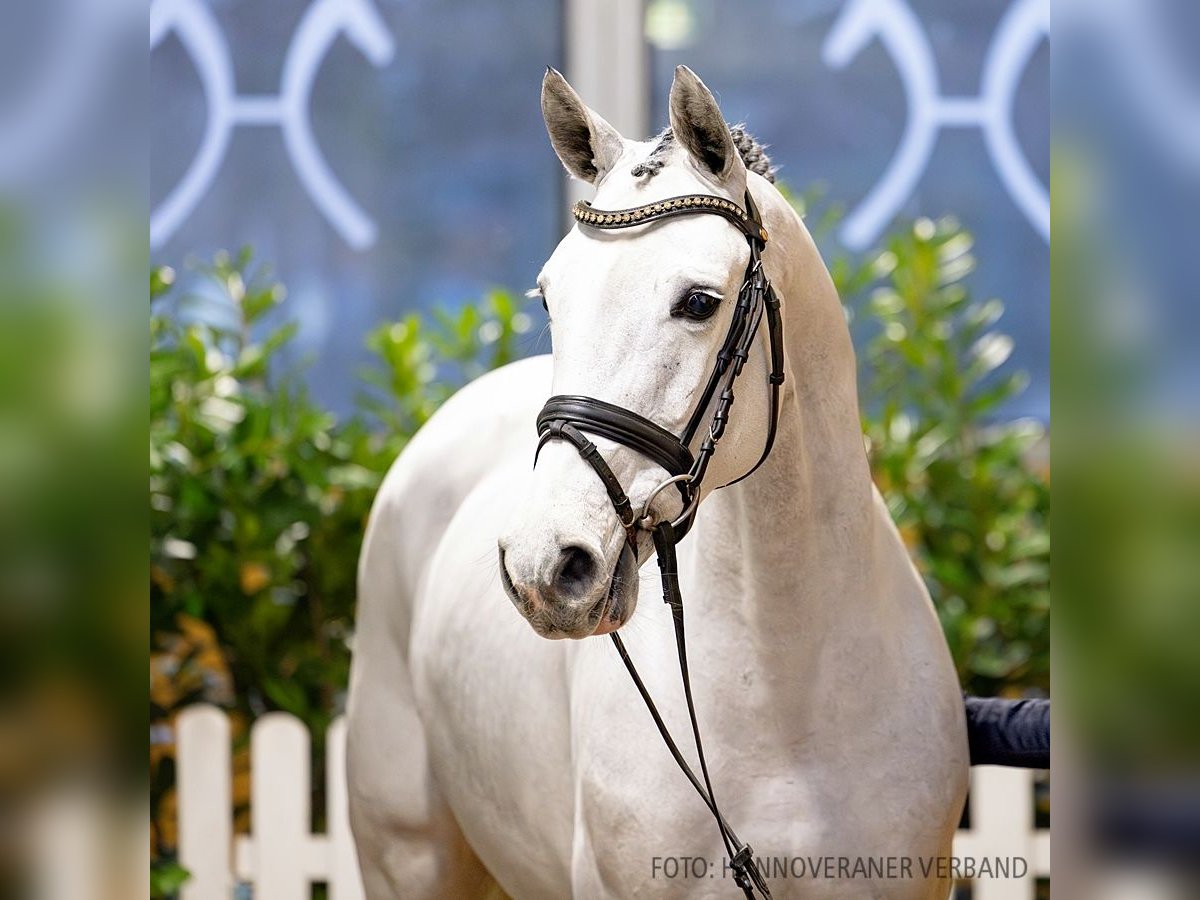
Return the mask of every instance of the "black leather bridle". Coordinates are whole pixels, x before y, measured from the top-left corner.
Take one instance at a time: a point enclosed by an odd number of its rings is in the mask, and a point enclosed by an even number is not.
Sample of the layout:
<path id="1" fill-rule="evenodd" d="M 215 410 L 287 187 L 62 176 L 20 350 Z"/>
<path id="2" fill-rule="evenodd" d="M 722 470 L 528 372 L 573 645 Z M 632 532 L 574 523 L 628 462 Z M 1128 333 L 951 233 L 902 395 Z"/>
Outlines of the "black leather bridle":
<path id="1" fill-rule="evenodd" d="M 637 532 L 650 531 L 657 554 L 665 601 L 672 611 L 683 686 L 703 781 L 698 778 L 679 751 L 617 632 L 609 634 L 672 756 L 711 811 L 720 830 L 737 883 L 748 897 L 771 895 L 749 845 L 741 842 L 719 811 L 712 788 L 694 706 L 687 661 L 683 603 L 680 595 L 675 547 L 694 522 L 702 481 L 727 425 L 734 400 L 733 386 L 744 367 L 764 316 L 769 332 L 771 404 L 768 433 L 761 455 L 753 467 L 728 485 L 750 476 L 767 458 L 775 440 L 784 372 L 781 305 L 762 268 L 761 252 L 769 238 L 747 189 L 744 209 L 728 199 L 710 195 L 680 196 L 625 210 L 601 211 L 582 201 L 573 206 L 574 219 L 586 227 L 609 230 L 634 227 L 672 217 L 705 213 L 723 216 L 743 233 L 749 243 L 750 256 L 731 323 L 699 401 L 680 437 L 635 412 L 585 395 L 556 395 L 549 399 L 538 416 L 539 452 L 550 439 L 570 442 L 601 479 L 627 535 L 626 547 L 637 557 Z M 586 435 L 591 433 L 631 448 L 663 468 L 670 476 L 651 492 L 638 514 L 606 461 Z M 684 511 L 673 521 L 655 521 L 649 508 L 658 494 L 673 484 L 680 494 Z M 709 426 L 694 457 L 690 449 L 707 414 Z"/>

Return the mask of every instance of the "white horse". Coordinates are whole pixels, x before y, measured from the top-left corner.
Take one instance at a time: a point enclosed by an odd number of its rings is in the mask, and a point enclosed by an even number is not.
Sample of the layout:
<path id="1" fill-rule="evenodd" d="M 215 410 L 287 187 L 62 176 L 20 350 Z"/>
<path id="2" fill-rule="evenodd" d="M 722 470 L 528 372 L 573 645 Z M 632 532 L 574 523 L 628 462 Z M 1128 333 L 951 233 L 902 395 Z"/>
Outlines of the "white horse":
<path id="1" fill-rule="evenodd" d="M 621 525 L 597 475 L 568 443 L 551 441 L 532 470 L 536 413 L 549 394 L 584 394 L 624 406 L 679 434 L 690 414 L 725 334 L 750 251 L 742 234 L 719 216 L 697 214 L 617 232 L 571 229 L 538 278 L 552 319 L 553 356 L 524 360 L 481 378 L 454 396 L 409 444 L 380 489 L 365 539 L 349 711 L 349 780 L 352 823 L 369 897 L 477 897 L 499 888 L 513 897 L 737 896 L 716 825 L 666 750 L 609 640 L 582 640 L 617 627 L 685 753 L 689 734 L 669 614 L 649 566 L 644 603 Z M 670 94 L 671 139 L 630 142 L 586 106 L 556 71 L 546 72 L 541 102 L 552 144 L 569 173 L 596 186 L 595 206 L 619 210 L 682 194 L 717 194 L 740 204 L 748 187 L 770 235 L 762 259 L 784 307 L 787 370 L 777 440 L 767 462 L 746 482 L 704 496 L 694 528 L 678 548 L 695 694 L 717 798 L 727 819 L 756 850 L 775 896 L 945 898 L 951 885 L 927 861 L 948 855 L 965 796 L 968 768 L 964 716 L 956 674 L 927 592 L 871 480 L 859 425 L 852 346 L 836 290 L 802 221 L 768 180 L 748 169 L 710 92 L 690 70 L 679 67 Z M 739 382 L 731 420 L 705 483 L 722 485 L 753 466 L 763 445 L 770 410 L 765 333 Z M 637 509 L 665 474 L 629 448 L 595 438 Z M 664 490 L 653 507 L 662 518 L 679 513 L 680 496 Z M 680 315 L 680 304 L 709 304 L 720 301 L 708 320 Z M 892 877 L 866 879 L 853 865 L 888 865 Z M 638 562 L 654 552 L 645 535 Z"/>

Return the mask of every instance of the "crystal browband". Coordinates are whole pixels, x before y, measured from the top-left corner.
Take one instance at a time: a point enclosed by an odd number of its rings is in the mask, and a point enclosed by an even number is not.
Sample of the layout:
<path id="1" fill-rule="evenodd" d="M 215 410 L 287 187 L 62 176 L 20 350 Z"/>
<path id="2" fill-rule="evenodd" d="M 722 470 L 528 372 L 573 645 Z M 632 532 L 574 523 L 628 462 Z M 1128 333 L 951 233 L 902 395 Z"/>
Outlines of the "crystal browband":
<path id="1" fill-rule="evenodd" d="M 721 215 L 740 228 L 747 236 L 764 244 L 767 240 L 767 233 L 760 223 L 754 220 L 737 204 L 727 199 L 711 195 L 686 195 L 666 199 L 630 209 L 608 211 L 595 209 L 585 201 L 577 201 L 572 208 L 572 214 L 577 221 L 588 226 L 604 229 L 629 227 L 684 213 L 703 211 Z"/>

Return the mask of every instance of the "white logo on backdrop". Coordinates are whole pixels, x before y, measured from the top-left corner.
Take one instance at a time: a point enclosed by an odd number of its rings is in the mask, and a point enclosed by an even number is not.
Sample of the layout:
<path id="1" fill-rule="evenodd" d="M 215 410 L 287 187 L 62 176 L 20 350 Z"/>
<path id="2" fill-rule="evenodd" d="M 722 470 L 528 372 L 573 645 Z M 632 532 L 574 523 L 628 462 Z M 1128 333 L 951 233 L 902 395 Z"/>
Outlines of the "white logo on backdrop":
<path id="1" fill-rule="evenodd" d="M 979 96 L 945 96 L 941 90 L 935 55 L 921 22 L 905 0 L 850 0 L 843 7 L 822 47 L 824 62 L 837 70 L 846 67 L 874 38 L 878 38 L 900 73 L 908 103 L 908 118 L 899 147 L 881 178 L 843 223 L 840 238 L 850 248 L 863 249 L 878 237 L 922 179 L 942 127 L 978 127 L 982 132 L 991 159 L 1011 198 L 1038 232 L 1049 241 L 1050 207 L 1048 192 L 1035 175 L 1016 138 L 1011 117 L 1015 94 L 1031 56 L 1042 40 L 1049 38 L 1050 0 L 1017 0 L 1006 10 L 985 56 Z"/>
<path id="2" fill-rule="evenodd" d="M 157 248 L 166 242 L 190 215 L 218 173 L 234 129 L 241 125 L 269 125 L 281 129 L 289 159 L 309 196 L 340 235 L 354 249 L 364 249 L 375 243 L 377 226 L 340 183 L 322 155 L 309 122 L 309 101 L 315 77 L 333 41 L 342 33 L 378 69 L 391 61 L 395 51 L 393 38 L 371 0 L 317 0 L 308 7 L 293 36 L 284 61 L 278 95 L 238 95 L 229 47 L 211 11 L 202 0 L 154 0 L 150 9 L 150 47 L 155 48 L 174 30 L 196 67 L 206 98 L 207 124 L 200 146 L 187 172 L 150 216 L 150 245 Z"/>

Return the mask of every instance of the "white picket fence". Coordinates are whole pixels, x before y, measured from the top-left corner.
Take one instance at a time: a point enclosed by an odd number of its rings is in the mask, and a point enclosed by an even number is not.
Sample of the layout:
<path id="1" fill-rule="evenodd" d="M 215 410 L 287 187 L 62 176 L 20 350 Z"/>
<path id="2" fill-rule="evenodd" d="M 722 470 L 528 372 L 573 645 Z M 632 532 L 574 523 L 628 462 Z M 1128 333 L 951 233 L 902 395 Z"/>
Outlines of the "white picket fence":
<path id="1" fill-rule="evenodd" d="M 182 900 L 230 900 L 238 883 L 252 884 L 255 900 L 309 900 L 312 882 L 327 882 L 331 900 L 360 900 L 363 896 L 349 824 L 344 773 L 346 722 L 337 719 L 327 735 L 327 833 L 310 834 L 310 736 L 300 720 L 285 713 L 272 713 L 257 719 L 251 730 L 251 835 L 233 837 L 231 802 L 231 747 L 229 719 L 216 707 L 201 705 L 185 709 L 176 720 L 180 863 L 192 874 L 182 891 Z M 972 772 L 970 829 L 957 832 L 954 847 L 955 857 L 1023 858 L 1029 866 L 1025 877 L 975 879 L 971 900 L 1033 900 L 1036 878 L 1050 875 L 1050 831 L 1034 827 L 1033 773 L 1025 770 L 978 766 Z"/>
<path id="2" fill-rule="evenodd" d="M 255 900 L 310 900 L 312 882 L 327 882 L 330 900 L 361 900 L 363 893 L 349 823 L 344 771 L 346 732 L 344 719 L 337 719 L 326 736 L 327 833 L 311 834 L 310 735 L 302 722 L 287 713 L 271 713 L 258 718 L 251 729 L 251 835 L 234 838 L 232 819 L 231 755 L 230 722 L 224 713 L 211 705 L 197 705 L 182 711 L 176 719 L 176 771 L 178 798 L 178 832 L 180 864 L 192 874 L 181 891 L 182 900 L 230 900 L 237 882 L 253 884 Z"/>

